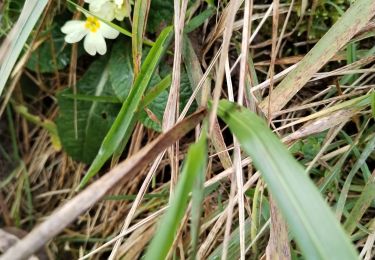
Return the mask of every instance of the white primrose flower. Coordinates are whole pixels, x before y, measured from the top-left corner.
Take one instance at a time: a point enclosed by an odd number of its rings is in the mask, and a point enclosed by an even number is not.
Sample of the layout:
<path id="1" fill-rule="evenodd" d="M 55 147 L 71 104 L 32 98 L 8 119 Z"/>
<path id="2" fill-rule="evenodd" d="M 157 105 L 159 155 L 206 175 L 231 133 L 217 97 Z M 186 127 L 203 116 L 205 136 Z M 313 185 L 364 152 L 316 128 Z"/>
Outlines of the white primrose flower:
<path id="1" fill-rule="evenodd" d="M 112 39 L 118 38 L 119 32 L 96 18 L 89 15 L 85 21 L 72 20 L 67 22 L 61 29 L 62 32 L 66 34 L 65 39 L 66 43 L 74 43 L 78 42 L 84 38 L 84 48 L 89 54 L 93 56 L 97 53 L 103 55 L 106 53 L 107 49 L 105 38 Z"/>
<path id="2" fill-rule="evenodd" d="M 111 21 L 114 19 L 121 21 L 126 17 L 130 16 L 131 6 L 130 1 L 128 0 L 85 0 L 86 3 L 89 3 L 89 10 L 94 14 L 106 20 Z"/>

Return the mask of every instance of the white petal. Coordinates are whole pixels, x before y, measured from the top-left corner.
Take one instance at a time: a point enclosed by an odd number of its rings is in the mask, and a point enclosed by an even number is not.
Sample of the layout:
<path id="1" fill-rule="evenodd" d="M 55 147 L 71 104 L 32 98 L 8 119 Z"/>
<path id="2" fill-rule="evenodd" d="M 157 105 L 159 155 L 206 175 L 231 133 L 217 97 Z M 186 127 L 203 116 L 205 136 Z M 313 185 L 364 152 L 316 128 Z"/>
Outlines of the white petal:
<path id="1" fill-rule="evenodd" d="M 75 31 L 70 33 L 65 36 L 64 40 L 68 43 L 75 43 L 80 41 L 87 35 L 88 31 L 84 29 L 83 29 L 79 31 Z"/>
<path id="2" fill-rule="evenodd" d="M 72 33 L 73 32 L 82 30 L 82 28 L 85 28 L 85 22 L 83 21 L 76 20 L 73 20 L 66 22 L 62 28 L 61 29 L 62 32 L 66 34 Z"/>
<path id="3" fill-rule="evenodd" d="M 110 1 L 108 0 L 92 0 L 90 1 L 89 10 L 92 12 L 100 12 L 100 9 L 101 11 L 103 5 L 108 2 Z"/>
<path id="4" fill-rule="evenodd" d="M 101 18 L 106 20 L 108 21 L 112 21 L 115 17 L 115 13 L 116 7 L 114 3 L 108 2 L 104 2 L 100 7 L 100 8 L 95 11 L 93 10 L 89 10 L 93 13 Z"/>
<path id="5" fill-rule="evenodd" d="M 108 25 L 104 23 L 101 23 L 100 30 L 100 31 L 104 37 L 110 39 L 114 39 L 118 37 L 119 33 L 116 29 L 114 29 Z"/>
<path id="6" fill-rule="evenodd" d="M 97 46 L 97 51 L 100 55 L 104 55 L 106 53 L 107 49 L 106 43 L 104 37 L 99 33 L 95 34 L 97 35 L 96 40 L 97 38 L 96 48 Z"/>
<path id="7" fill-rule="evenodd" d="M 114 0 L 115 3 L 118 7 L 119 9 L 123 3 L 123 0 Z"/>
<path id="8" fill-rule="evenodd" d="M 107 47 L 106 49 L 106 44 L 103 36 L 99 33 L 89 33 L 86 37 L 84 41 L 84 48 L 90 55 L 94 56 L 97 52 L 102 55 L 106 53 Z"/>
<path id="9" fill-rule="evenodd" d="M 129 17 L 130 16 L 131 6 L 129 3 L 130 2 L 125 2 L 120 8 L 116 8 L 115 14 L 115 18 L 120 21 L 122 21 L 125 17 Z"/>

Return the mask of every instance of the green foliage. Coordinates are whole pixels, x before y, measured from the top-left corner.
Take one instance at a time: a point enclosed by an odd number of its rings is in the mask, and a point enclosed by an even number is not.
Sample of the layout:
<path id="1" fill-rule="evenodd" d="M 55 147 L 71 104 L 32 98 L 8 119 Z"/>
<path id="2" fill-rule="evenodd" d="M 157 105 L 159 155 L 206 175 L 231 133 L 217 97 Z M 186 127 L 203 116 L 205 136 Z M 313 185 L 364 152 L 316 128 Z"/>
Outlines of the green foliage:
<path id="1" fill-rule="evenodd" d="M 54 25 L 50 32 L 45 32 L 43 36 L 47 38 L 31 55 L 28 61 L 27 66 L 28 69 L 42 73 L 50 73 L 65 68 L 70 62 L 70 48 L 66 44 L 64 40 L 64 35 L 60 32 L 60 26 Z"/>
<path id="2" fill-rule="evenodd" d="M 109 74 L 111 82 L 114 92 L 118 98 L 122 101 L 124 101 L 128 95 L 130 91 L 131 87 L 133 83 L 133 71 L 132 62 L 131 49 L 129 41 L 121 40 L 114 44 L 109 62 Z"/>
<path id="3" fill-rule="evenodd" d="M 59 115 L 56 121 L 60 138 L 64 149 L 73 159 L 87 163 L 91 163 L 95 157 L 106 134 L 110 128 L 120 108 L 119 104 L 103 102 L 82 100 L 77 100 L 76 115 L 75 119 L 75 109 L 74 100 L 65 94 L 72 94 L 73 92 L 71 88 L 62 91 L 58 96 Z M 100 96 L 113 96 L 114 94 L 109 79 L 108 58 L 102 57 L 93 63 L 81 79 L 77 83 L 77 94 Z"/>
<path id="4" fill-rule="evenodd" d="M 321 149 L 325 134 L 317 134 L 319 135 L 310 136 L 306 138 L 307 139 L 303 141 L 303 144 L 300 150 L 301 152 L 307 160 L 312 160 L 320 150 Z"/>
<path id="5" fill-rule="evenodd" d="M 318 190 L 305 173 L 303 168 L 290 154 L 275 135 L 270 131 L 264 121 L 248 110 L 227 101 L 223 100 L 219 103 L 218 114 L 229 126 L 230 130 L 234 133 L 244 151 L 250 155 L 256 168 L 260 171 L 279 208 L 288 224 L 291 231 L 305 256 L 311 259 L 359 259 L 347 236 L 334 216 L 331 210 L 321 196 Z"/>
<path id="6" fill-rule="evenodd" d="M 164 26 L 172 24 L 173 15 L 174 13 L 174 9 L 173 0 L 152 0 L 151 2 L 149 15 L 148 16 L 147 31 L 151 33 L 155 33 L 158 31 Z"/>
<path id="7" fill-rule="evenodd" d="M 141 100 L 153 76 L 155 71 L 169 46 L 173 33 L 173 27 L 167 27 L 159 36 L 156 42 L 150 51 L 142 65 L 141 70 L 136 79 L 114 122 L 104 139 L 97 154 L 88 171 L 78 187 L 81 188 L 96 174 L 108 159 L 109 159 L 122 143 L 124 138 L 133 128 L 136 115 L 140 107 Z"/>
<path id="8" fill-rule="evenodd" d="M 162 260 L 166 259 L 168 253 L 173 243 L 174 237 L 185 213 L 188 204 L 190 192 L 193 190 L 194 183 L 205 174 L 205 170 L 207 162 L 207 152 L 206 135 L 203 131 L 198 142 L 190 146 L 175 192 L 171 200 L 170 205 L 166 213 L 161 220 L 155 235 L 145 255 L 145 260 Z"/>
<path id="9" fill-rule="evenodd" d="M 304 19 L 298 30 L 299 34 L 306 32 L 310 33 L 308 34 L 309 39 L 318 39 L 322 37 L 342 15 L 346 9 L 350 6 L 351 0 L 321 0 L 316 2 L 317 4 L 316 8 L 312 9 L 311 3 L 308 9 L 306 15 L 312 17 L 312 23 L 309 29 L 309 19 Z M 313 1 L 309 1 L 310 3 Z"/>
<path id="10" fill-rule="evenodd" d="M 161 131 L 161 124 L 163 117 L 168 98 L 169 91 L 165 90 L 158 96 L 153 100 L 151 104 L 147 106 L 146 111 L 142 111 L 140 118 L 141 121 L 146 127 L 154 129 L 156 131 Z M 187 103 L 192 94 L 192 88 L 188 77 L 186 72 L 183 69 L 181 74 L 180 91 L 180 102 L 179 107 L 181 112 L 184 107 Z M 193 111 L 197 108 L 195 100 L 189 111 Z M 153 116 L 151 116 L 147 113 L 153 113 Z"/>
<path id="11" fill-rule="evenodd" d="M 3 1 L 3 6 L 0 15 L 0 36 L 6 35 L 16 21 L 21 11 L 24 4 L 25 0 L 7 0 Z"/>

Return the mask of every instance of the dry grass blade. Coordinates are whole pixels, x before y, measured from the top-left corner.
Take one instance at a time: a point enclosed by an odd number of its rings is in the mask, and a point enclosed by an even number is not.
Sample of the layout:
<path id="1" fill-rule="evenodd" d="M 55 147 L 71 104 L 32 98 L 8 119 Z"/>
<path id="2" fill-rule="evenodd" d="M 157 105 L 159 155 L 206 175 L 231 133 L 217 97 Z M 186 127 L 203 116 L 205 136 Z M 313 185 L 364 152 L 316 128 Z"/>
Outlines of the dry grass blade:
<path id="1" fill-rule="evenodd" d="M 172 80 L 172 84 L 170 90 L 166 107 L 164 112 L 163 119 L 163 131 L 167 131 L 175 124 L 177 119 L 179 115 L 179 98 L 181 74 L 181 64 L 182 52 L 183 34 L 185 17 L 188 1 L 186 0 L 181 1 L 179 0 L 174 0 L 174 12 L 175 10 L 174 19 L 175 43 L 175 51 L 173 65 Z M 179 147 L 178 142 L 168 150 L 168 154 L 170 158 L 171 166 L 171 184 L 170 188 L 171 194 L 177 181 L 177 177 L 179 168 L 178 163 L 178 153 Z"/>
<path id="2" fill-rule="evenodd" d="M 17 59 L 22 50 L 22 49 L 28 38 L 28 37 L 43 11 L 48 2 L 47 0 L 30 0 L 25 3 L 22 12 L 16 24 L 11 31 L 6 39 L 3 43 L 0 49 L 0 62 L 1 66 L 0 71 L 0 96 L 2 92 L 10 74 Z"/>
<path id="3" fill-rule="evenodd" d="M 228 7 L 228 15 L 226 18 L 224 34 L 223 39 L 223 44 L 220 57 L 219 65 L 216 74 L 215 86 L 213 96 L 213 104 L 210 115 L 209 126 L 209 132 L 211 133 L 213 129 L 214 124 L 220 96 L 222 89 L 224 73 L 225 65 L 227 61 L 229 48 L 235 16 L 243 0 L 231 0 Z"/>
<path id="4" fill-rule="evenodd" d="M 296 68 L 279 84 L 273 92 L 271 99 L 267 98 L 263 100 L 260 106 L 264 113 L 267 114 L 268 109 L 270 111 L 271 117 L 285 106 L 289 101 L 321 67 L 327 63 L 348 41 L 362 29 L 375 14 L 375 2 L 372 0 L 357 0 L 351 6 L 337 23 L 333 26 L 298 64 Z"/>
<path id="5" fill-rule="evenodd" d="M 149 163 L 161 152 L 171 145 L 196 126 L 205 116 L 207 110 L 201 109 L 183 121 L 179 123 L 169 131 L 162 135 L 137 153 L 117 166 L 68 202 L 53 214 L 45 221 L 37 227 L 18 243 L 7 251 L 0 259 L 4 260 L 7 259 L 20 260 L 31 255 L 52 238 L 59 233 L 75 219 L 93 205 L 111 189 L 121 181 L 132 179 L 137 172 Z"/>
<path id="6" fill-rule="evenodd" d="M 143 41 L 147 23 L 148 14 L 150 6 L 150 0 L 136 0 L 135 7 L 133 16 L 132 39 L 132 50 L 134 69 L 134 78 L 136 78 L 141 68 L 142 49 Z"/>

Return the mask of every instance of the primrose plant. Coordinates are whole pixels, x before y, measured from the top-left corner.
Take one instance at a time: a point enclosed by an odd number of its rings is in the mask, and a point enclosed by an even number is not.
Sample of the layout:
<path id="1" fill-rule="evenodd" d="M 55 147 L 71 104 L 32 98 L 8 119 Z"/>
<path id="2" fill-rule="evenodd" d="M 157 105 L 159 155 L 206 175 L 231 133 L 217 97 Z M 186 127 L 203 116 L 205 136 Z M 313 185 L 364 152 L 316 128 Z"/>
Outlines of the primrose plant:
<path id="1" fill-rule="evenodd" d="M 119 32 L 97 18 L 94 16 L 96 16 L 108 21 L 112 21 L 115 19 L 121 22 L 125 17 L 129 17 L 131 9 L 131 1 L 127 0 L 85 0 L 85 2 L 89 4 L 89 10 L 92 15 L 85 13 L 86 19 L 85 21 L 81 20 L 72 20 L 65 23 L 61 30 L 66 35 L 64 40 L 68 43 L 76 43 L 84 39 L 84 48 L 86 52 L 93 56 L 97 53 L 104 55 L 107 50 L 105 39 L 113 39 L 118 38 Z"/>

